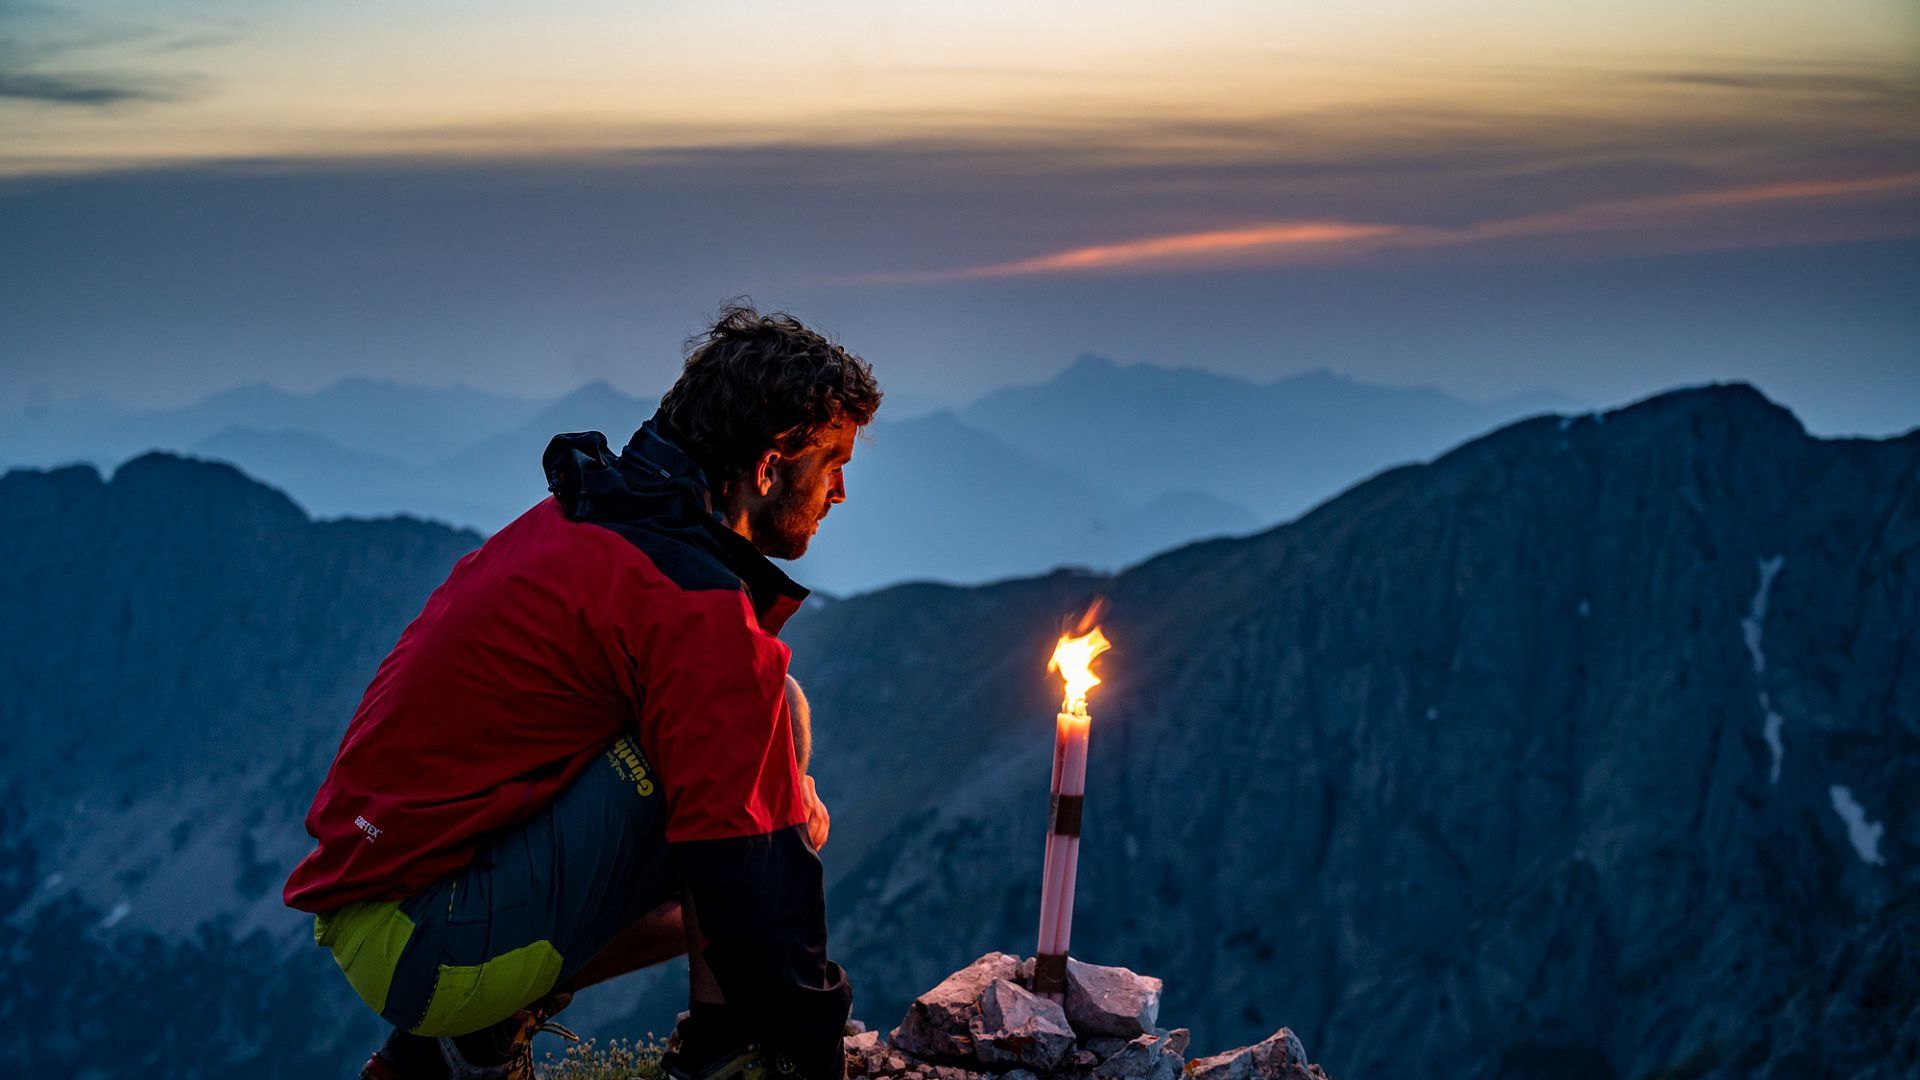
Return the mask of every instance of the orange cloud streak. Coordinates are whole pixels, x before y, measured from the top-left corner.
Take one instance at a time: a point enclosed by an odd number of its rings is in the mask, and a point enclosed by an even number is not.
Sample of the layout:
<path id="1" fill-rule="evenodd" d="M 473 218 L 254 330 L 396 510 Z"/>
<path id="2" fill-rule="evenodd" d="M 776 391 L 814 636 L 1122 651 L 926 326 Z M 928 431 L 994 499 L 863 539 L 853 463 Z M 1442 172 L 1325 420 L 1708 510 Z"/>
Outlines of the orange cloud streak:
<path id="1" fill-rule="evenodd" d="M 1676 212 L 1893 191 L 1920 186 L 1920 170 L 1869 177 L 1787 181 L 1679 194 L 1601 201 L 1551 212 L 1485 221 L 1463 228 L 1449 229 L 1379 223 L 1339 222 L 1281 222 L 1177 234 L 1075 248 L 1026 259 L 947 271 L 878 275 L 864 279 L 873 282 L 951 281 L 1056 273 L 1091 272 L 1145 268 L 1202 268 L 1219 265 L 1233 257 L 1273 255 L 1293 249 L 1351 252 L 1359 248 L 1452 246 L 1496 239 L 1603 231 L 1611 227 L 1643 225 Z"/>
<path id="2" fill-rule="evenodd" d="M 1798 200 L 1830 198 L 1897 190 L 1920 186 L 1920 170 L 1869 177 L 1785 181 L 1677 194 L 1600 201 L 1551 212 L 1483 222 L 1462 230 L 1428 232 L 1417 239 L 1424 245 L 1447 245 L 1488 239 L 1603 232 L 1611 228 L 1630 228 L 1669 223 L 1675 214 Z"/>
<path id="3" fill-rule="evenodd" d="M 1873 177 L 1779 182 L 1675 197 L 1668 201 L 1675 206 L 1711 206 L 1810 198 L 1821 198 L 1898 189 L 1920 184 L 1920 170 Z"/>
<path id="4" fill-rule="evenodd" d="M 1129 241 L 1071 249 L 1033 258 L 973 268 L 952 275 L 959 278 L 983 278 L 1074 271 L 1110 270 L 1172 262 L 1203 262 L 1220 255 L 1261 252 L 1304 245 L 1329 244 L 1390 235 L 1402 228 L 1394 225 L 1334 222 L 1289 222 L 1192 233 L 1164 235 Z"/>

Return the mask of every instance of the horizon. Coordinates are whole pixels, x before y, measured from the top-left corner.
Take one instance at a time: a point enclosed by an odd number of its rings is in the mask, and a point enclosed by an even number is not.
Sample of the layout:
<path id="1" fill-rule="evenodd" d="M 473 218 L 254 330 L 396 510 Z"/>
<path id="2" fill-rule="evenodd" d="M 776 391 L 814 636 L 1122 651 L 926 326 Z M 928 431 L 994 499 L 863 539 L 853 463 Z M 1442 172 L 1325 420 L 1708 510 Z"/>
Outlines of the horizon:
<path id="1" fill-rule="evenodd" d="M 1577 415 L 1608 412 L 1668 394 L 1725 385 L 1749 385 L 1766 399 L 1788 410 L 1812 436 L 1823 438 L 1899 438 L 1920 429 L 1920 415 L 1901 425 L 1873 430 L 1823 424 L 1788 399 L 1752 379 L 1734 378 L 1681 382 L 1635 391 L 1609 401 L 1581 401 L 1552 388 L 1536 387 L 1485 397 L 1457 393 L 1433 382 L 1400 384 L 1361 378 L 1325 366 L 1261 379 L 1188 364 L 1168 364 L 1148 359 L 1124 361 L 1094 353 L 1081 353 L 1046 375 L 985 387 L 970 395 L 952 399 L 888 393 L 886 401 L 905 400 L 890 413 L 884 401 L 876 423 L 902 423 L 942 414 L 958 414 L 988 396 L 1004 391 L 1049 386 L 1088 361 L 1104 363 L 1118 370 L 1146 368 L 1172 373 L 1188 373 L 1270 388 L 1323 376 L 1364 388 L 1398 392 L 1435 393 L 1469 405 L 1494 407 L 1525 402 L 1535 415 Z M 557 403 L 598 386 L 644 401 L 660 392 L 604 376 L 588 377 L 557 393 L 536 393 L 494 388 L 461 380 L 435 383 L 373 374 L 349 374 L 312 386 L 289 385 L 266 379 L 237 383 L 165 402 L 139 405 L 101 391 L 69 398 L 51 398 L 18 404 L 16 414 L 32 420 L 59 409 L 102 404 L 133 414 L 159 413 L 193 408 L 225 395 L 250 391 L 268 391 L 308 400 L 348 386 L 386 387 L 404 391 L 474 392 L 505 401 L 535 406 Z M 472 433 L 477 440 L 496 433 L 494 429 L 478 425 Z M 16 463 L 0 461 L 0 468 L 22 467 Z M 1560 397 L 1560 403 L 1538 401 Z"/>
<path id="2" fill-rule="evenodd" d="M 532 403 L 558 400 L 594 386 L 605 386 L 628 396 L 645 397 L 647 390 L 620 381 L 617 376 L 598 375 L 585 378 L 558 393 L 530 393 L 494 388 L 457 379 L 445 382 L 420 381 L 375 374 L 350 374 L 308 385 L 263 379 L 235 383 L 174 400 L 148 404 L 130 402 L 105 391 L 82 396 L 50 399 L 49 405 L 74 405 L 96 400 L 128 409 L 161 410 L 192 406 L 221 395 L 248 390 L 268 390 L 299 397 L 313 397 L 350 385 L 385 386 L 410 390 L 472 391 L 506 399 Z M 1027 380 L 991 385 L 972 398 L 917 402 L 915 406 L 943 409 L 963 408 L 982 396 L 1003 390 L 1048 385 L 1074 368 L 1092 362 L 1122 370 L 1144 368 L 1181 373 L 1189 372 L 1263 387 L 1322 377 L 1378 389 L 1437 392 L 1473 404 L 1492 404 L 1558 393 L 1546 388 L 1526 389 L 1488 399 L 1453 393 L 1434 383 L 1394 383 L 1358 378 L 1324 366 L 1262 378 L 1227 373 L 1197 365 L 1164 363 L 1150 359 L 1120 360 L 1097 353 L 1083 352 L 1062 364 L 1057 370 Z"/>
<path id="3" fill-rule="evenodd" d="M 1740 381 L 1671 386 L 1595 407 L 1534 394 L 1478 405 L 1427 387 L 1381 387 L 1324 371 L 1265 383 L 1272 396 L 1253 397 L 1254 385 L 1208 372 L 1082 356 L 1062 378 L 1003 389 L 962 407 L 929 404 L 903 415 L 882 410 L 848 471 L 854 506 L 834 517 L 833 539 L 794 569 L 818 588 L 843 596 L 916 579 L 971 585 L 1076 565 L 1111 571 L 1209 537 L 1251 535 L 1295 520 L 1396 467 L 1433 462 L 1519 426 L 1557 417 L 1561 430 L 1680 396 L 1721 393 L 1779 410 L 1812 439 L 1896 439 L 1917 433 L 1823 433 L 1762 388 Z M 127 463 L 158 454 L 227 465 L 290 498 L 314 521 L 409 517 L 492 535 L 543 495 L 536 465 L 553 432 L 599 430 L 617 447 L 651 410 L 649 399 L 594 381 L 557 397 L 503 398 L 469 387 L 441 389 L 361 376 L 306 395 L 255 382 L 177 411 L 50 410 L 0 447 L 4 469 L 43 470 L 81 462 L 109 480 Z M 1165 442 L 1150 448 L 1124 432 L 1159 411 L 1166 413 Z M 1010 531 L 1026 534 L 1029 543 L 1012 552 L 996 539 Z M 1078 418 L 1060 415 L 1083 392 L 1088 406 Z M 1286 417 L 1280 425 L 1261 425 L 1255 416 Z M 1292 463 L 1276 477 L 1271 461 Z"/>
<path id="4" fill-rule="evenodd" d="M 1719 391 L 1744 388 L 1755 391 L 1766 404 L 1781 408 L 1806 428 L 1792 409 L 1746 382 L 1733 382 L 1671 387 L 1615 404 L 1559 413 L 1548 411 L 1517 414 L 1437 448 L 1430 454 L 1359 473 L 1291 513 L 1259 519 L 1236 531 L 1188 534 L 1132 557 L 1104 565 L 1096 561 L 1055 561 L 982 575 L 955 567 L 939 572 L 919 572 L 855 584 L 814 583 L 811 590 L 823 598 L 846 600 L 913 585 L 934 584 L 967 590 L 1051 577 L 1062 572 L 1118 578 L 1164 556 L 1193 547 L 1220 542 L 1249 542 L 1285 529 L 1300 527 L 1306 519 L 1403 468 L 1436 468 L 1465 448 L 1548 417 L 1561 416 L 1561 433 L 1582 419 L 1597 421 L 1603 431 L 1610 413 L 1644 412 L 1669 398 L 1693 398 Z M 376 512 L 324 512 L 313 507 L 306 491 L 258 472 L 247 462 L 208 452 L 155 447 L 114 462 L 76 461 L 53 465 L 14 465 L 0 462 L 0 476 L 17 471 L 52 471 L 76 466 L 91 469 L 102 482 L 113 483 L 124 466 L 153 457 L 234 470 L 243 480 L 284 498 L 311 523 L 386 521 L 413 521 L 486 540 L 498 529 L 407 508 Z M 1903 433 L 1874 436 L 1827 435 L 1807 428 L 1805 437 L 1823 442 L 1856 438 L 1889 441 L 1920 435 L 1920 424 Z M 804 577 L 820 569 L 820 562 L 804 558 L 788 561 L 787 572 Z M 325 435 L 301 433 L 327 443 Z M 358 380 L 392 385 L 391 380 Z M 1689 410 L 1697 406 L 1689 402 L 1678 407 Z M 488 441 L 483 434 L 474 447 Z"/>

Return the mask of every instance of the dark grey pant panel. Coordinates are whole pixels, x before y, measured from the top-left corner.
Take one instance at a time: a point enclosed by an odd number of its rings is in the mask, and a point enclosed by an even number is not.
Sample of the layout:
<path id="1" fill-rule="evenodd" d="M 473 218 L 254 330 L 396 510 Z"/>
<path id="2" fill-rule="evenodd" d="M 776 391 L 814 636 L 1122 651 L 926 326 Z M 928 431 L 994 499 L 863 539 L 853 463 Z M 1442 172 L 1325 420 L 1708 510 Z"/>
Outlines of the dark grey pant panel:
<path id="1" fill-rule="evenodd" d="M 527 821 L 485 840 L 472 863 L 400 904 L 415 928 L 394 972 L 383 1017 L 397 1027 L 412 1029 L 425 1017 L 441 965 L 469 967 L 540 940 L 549 941 L 562 956 L 560 986 L 631 924 L 681 892 L 664 837 L 667 811 L 659 781 L 631 735 L 617 740 L 546 808 Z"/>

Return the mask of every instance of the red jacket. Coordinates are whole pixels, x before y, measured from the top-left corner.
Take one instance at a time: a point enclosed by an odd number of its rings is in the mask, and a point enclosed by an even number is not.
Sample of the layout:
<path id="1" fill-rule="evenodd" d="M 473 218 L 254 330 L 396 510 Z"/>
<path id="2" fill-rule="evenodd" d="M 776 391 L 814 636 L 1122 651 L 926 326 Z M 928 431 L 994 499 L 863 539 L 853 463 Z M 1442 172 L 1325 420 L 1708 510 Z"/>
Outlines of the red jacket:
<path id="1" fill-rule="evenodd" d="M 377 670 L 305 821 L 319 845 L 292 873 L 283 895 L 290 906 L 321 913 L 360 899 L 402 899 L 468 863 L 481 836 L 525 820 L 545 806 L 619 734 L 634 729 L 668 796 L 668 840 L 701 912 L 708 960 L 730 1002 L 779 1010 L 833 1034 L 834 1059 L 850 996 L 838 968 L 825 960 L 825 925 L 818 859 L 805 839 L 806 814 L 784 689 L 790 651 L 775 635 L 807 593 L 714 517 L 701 472 L 650 420 L 617 457 L 598 433 L 556 437 L 545 458 L 553 498 L 536 505 L 459 562 Z"/>

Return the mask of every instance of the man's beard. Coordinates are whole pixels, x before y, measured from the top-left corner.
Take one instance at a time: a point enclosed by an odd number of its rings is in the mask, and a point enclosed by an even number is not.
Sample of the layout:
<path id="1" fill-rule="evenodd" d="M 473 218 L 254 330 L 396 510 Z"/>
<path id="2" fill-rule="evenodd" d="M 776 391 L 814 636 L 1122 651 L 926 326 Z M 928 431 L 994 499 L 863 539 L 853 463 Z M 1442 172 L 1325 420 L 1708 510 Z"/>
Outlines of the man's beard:
<path id="1" fill-rule="evenodd" d="M 788 496 L 760 511 L 751 524 L 755 547 L 765 556 L 786 560 L 798 559 L 806 552 L 817 523 L 812 500 L 804 498 L 791 489 L 787 489 Z"/>

